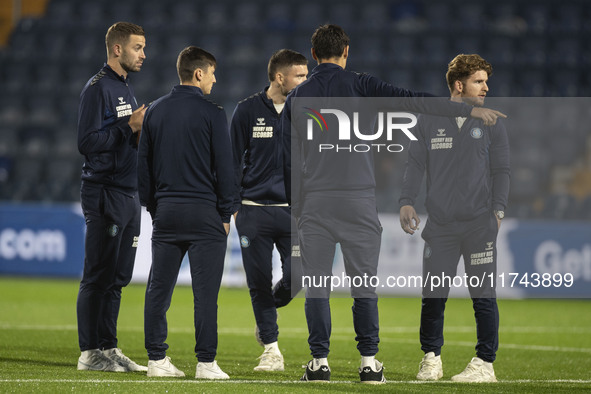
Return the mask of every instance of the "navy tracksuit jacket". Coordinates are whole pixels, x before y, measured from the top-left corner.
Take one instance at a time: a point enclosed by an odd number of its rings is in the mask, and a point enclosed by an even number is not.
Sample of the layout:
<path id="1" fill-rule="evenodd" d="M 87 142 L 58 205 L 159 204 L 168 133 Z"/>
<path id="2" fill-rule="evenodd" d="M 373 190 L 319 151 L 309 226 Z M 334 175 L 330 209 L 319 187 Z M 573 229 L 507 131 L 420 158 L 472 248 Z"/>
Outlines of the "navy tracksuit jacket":
<path id="1" fill-rule="evenodd" d="M 292 287 L 291 278 L 292 243 L 290 214 L 285 195 L 280 126 L 280 117 L 267 93 L 268 87 L 240 102 L 237 106 L 232 117 L 231 131 L 234 159 L 234 170 L 238 193 L 235 198 L 235 206 L 238 211 L 236 226 L 240 237 L 243 262 L 250 292 L 253 309 L 261 340 L 266 344 L 277 341 L 278 335 L 276 308 L 287 305 L 292 300 L 292 291 L 297 292 L 297 285 Z M 273 288 L 272 267 L 272 257 L 274 244 L 280 254 L 283 275 Z"/>
<path id="2" fill-rule="evenodd" d="M 419 118 L 418 126 L 413 131 L 419 140 L 411 142 L 399 205 L 414 205 L 425 171 L 427 175 L 427 191 L 426 206 L 428 213 L 428 221 L 422 233 L 426 245 L 423 260 L 423 275 L 455 277 L 459 257 L 464 256 L 465 272 L 470 277 L 496 277 L 496 239 L 498 226 L 493 210 L 505 210 L 508 198 L 510 174 L 508 137 L 504 124 L 499 120 L 495 126 L 484 126 L 481 120 L 467 118 L 460 129 L 455 118 L 426 116 Z M 477 286 L 469 288 L 473 303 L 477 327 L 477 356 L 488 362 L 494 361 L 498 347 L 498 313 L 495 290 L 489 279 Z M 445 304 L 449 291 L 448 287 L 441 286 L 432 290 L 423 288 L 420 337 L 423 351 L 440 354 L 443 343 L 443 323 Z"/>
<path id="3" fill-rule="evenodd" d="M 324 132 L 316 133 L 311 141 L 306 139 L 306 107 L 294 108 L 292 99 L 303 97 L 406 97 L 410 100 L 400 101 L 402 110 L 418 112 L 430 112 L 455 116 L 468 116 L 472 109 L 467 105 L 434 99 L 420 99 L 428 95 L 397 88 L 370 75 L 350 72 L 335 64 L 323 63 L 314 68 L 308 80 L 299 85 L 288 97 L 282 118 L 285 181 L 288 199 L 292 205 L 292 213 L 299 217 L 300 244 L 303 275 L 308 276 L 330 276 L 336 243 L 340 243 L 344 256 L 346 272 L 350 276 L 376 275 L 381 238 L 381 226 L 378 219 L 375 201 L 375 178 L 372 152 L 350 154 L 318 151 L 319 143 L 338 144 L 337 133 Z M 374 288 L 352 288 L 354 300 L 353 313 L 358 349 L 363 356 L 375 355 L 378 351 L 379 331 L 377 301 Z M 329 298 L 330 288 L 307 288 L 306 310 L 309 332 L 309 343 L 312 355 L 317 358 L 328 356 L 331 326 Z M 329 130 L 338 130 L 335 117 L 327 117 Z"/>
<path id="4" fill-rule="evenodd" d="M 217 299 L 222 276 L 227 239 L 222 223 L 228 223 L 233 212 L 234 183 L 232 171 L 233 165 L 226 117 L 224 109 L 204 98 L 201 88 L 179 84 L 173 88 L 171 93 L 158 99 L 147 109 L 142 129 L 138 157 L 139 192 L 141 201 L 149 210 L 153 219 L 152 252 L 152 264 L 146 292 L 144 329 L 145 333 L 145 345 L 150 360 L 159 360 L 165 357 L 168 346 L 165 342 L 167 335 L 166 313 L 170 305 L 172 294 L 183 257 L 187 252 L 189 257 L 195 308 L 194 317 L 196 346 L 195 351 L 199 362 L 213 362 L 217 352 Z"/>
<path id="5" fill-rule="evenodd" d="M 123 78 L 105 64 L 103 68 L 85 84 L 80 96 L 78 123 L 78 149 L 84 156 L 84 163 L 82 168 L 81 203 L 86 223 L 84 269 L 77 302 L 79 345 L 82 351 L 93 349 L 108 349 L 117 347 L 117 322 L 121 297 L 121 289 L 131 280 L 140 228 L 140 205 L 137 196 L 137 148 L 136 137 L 128 124 L 130 116 L 138 107 L 129 78 Z"/>

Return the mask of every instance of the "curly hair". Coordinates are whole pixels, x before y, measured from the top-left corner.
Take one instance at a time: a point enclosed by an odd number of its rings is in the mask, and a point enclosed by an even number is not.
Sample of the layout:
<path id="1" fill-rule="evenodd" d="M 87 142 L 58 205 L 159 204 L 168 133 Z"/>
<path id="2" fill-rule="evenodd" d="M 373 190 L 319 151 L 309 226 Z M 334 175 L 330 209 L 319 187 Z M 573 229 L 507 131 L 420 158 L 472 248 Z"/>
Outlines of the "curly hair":
<path id="1" fill-rule="evenodd" d="M 493 70 L 491 65 L 478 54 L 458 54 L 448 65 L 448 70 L 446 74 L 446 80 L 451 93 L 452 92 L 455 81 L 465 82 L 467 78 L 471 76 L 474 72 L 482 70 L 486 72 L 489 77 L 491 76 Z"/>

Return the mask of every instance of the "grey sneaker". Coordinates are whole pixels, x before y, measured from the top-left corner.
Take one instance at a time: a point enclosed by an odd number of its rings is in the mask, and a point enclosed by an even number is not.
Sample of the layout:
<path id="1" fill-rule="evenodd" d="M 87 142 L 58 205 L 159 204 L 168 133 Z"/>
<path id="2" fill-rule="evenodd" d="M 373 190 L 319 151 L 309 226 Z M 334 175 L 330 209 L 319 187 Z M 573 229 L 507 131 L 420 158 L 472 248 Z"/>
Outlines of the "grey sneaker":
<path id="1" fill-rule="evenodd" d="M 80 356 L 78 360 L 77 369 L 78 370 L 102 371 L 109 372 L 127 372 L 127 369 L 120 365 L 116 362 L 105 356 L 101 350 L 97 349 L 92 349 L 90 350 L 82 351 Z"/>
<path id="2" fill-rule="evenodd" d="M 147 377 L 184 377 L 185 373 L 177 369 L 171 362 L 170 357 L 166 356 L 164 359 L 158 360 L 149 360 L 148 364 L 147 373 Z"/>
<path id="3" fill-rule="evenodd" d="M 136 363 L 122 353 L 121 349 L 117 348 L 112 348 L 114 349 L 102 350 L 103 354 L 126 369 L 127 371 L 134 372 L 145 372 L 149 369 L 147 367 L 140 365 Z"/>

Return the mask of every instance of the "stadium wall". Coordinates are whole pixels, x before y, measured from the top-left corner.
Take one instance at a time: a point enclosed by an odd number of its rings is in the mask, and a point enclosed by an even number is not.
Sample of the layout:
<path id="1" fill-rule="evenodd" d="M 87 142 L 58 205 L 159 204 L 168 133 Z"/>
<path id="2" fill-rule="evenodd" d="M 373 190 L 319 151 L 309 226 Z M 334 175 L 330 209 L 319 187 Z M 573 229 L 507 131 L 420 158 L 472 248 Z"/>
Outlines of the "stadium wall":
<path id="1" fill-rule="evenodd" d="M 591 223 L 583 221 L 562 221 L 520 220 L 509 218 L 503 221 L 497 240 L 498 261 L 497 290 L 499 297 L 516 298 L 554 297 L 591 298 Z M 84 254 L 84 238 L 85 226 L 79 203 L 59 205 L 26 204 L 0 204 L 0 275 L 55 277 L 81 277 Z M 386 296 L 420 296 L 420 287 L 411 285 L 409 278 L 420 276 L 424 242 L 419 235 L 409 236 L 400 230 L 398 215 L 384 214 L 379 217 L 384 229 L 378 276 L 378 292 Z M 227 286 L 246 286 L 245 277 L 241 262 L 240 247 L 236 230 L 232 228 L 228 242 L 223 284 Z M 134 282 L 145 283 L 148 277 L 151 259 L 150 243 L 151 233 L 151 217 L 143 210 L 142 227 L 133 278 Z M 178 283 L 184 284 L 191 283 L 188 262 L 184 261 L 180 271 Z M 333 277 L 342 279 L 344 274 L 342 257 L 338 251 L 334 266 Z M 451 296 L 468 296 L 466 288 L 460 285 L 452 288 Z M 278 255 L 275 251 L 274 277 L 278 278 L 281 274 Z M 463 264 L 459 264 L 458 277 L 463 275 Z M 426 218 L 421 218 L 422 224 L 426 223 Z"/>

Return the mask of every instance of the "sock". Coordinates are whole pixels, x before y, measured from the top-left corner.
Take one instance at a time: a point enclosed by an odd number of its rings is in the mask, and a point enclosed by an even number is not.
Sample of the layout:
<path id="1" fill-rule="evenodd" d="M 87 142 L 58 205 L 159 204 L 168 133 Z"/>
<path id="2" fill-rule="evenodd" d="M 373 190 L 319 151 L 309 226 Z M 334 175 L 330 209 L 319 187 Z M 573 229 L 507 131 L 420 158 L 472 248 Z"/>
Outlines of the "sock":
<path id="1" fill-rule="evenodd" d="M 375 356 L 362 356 L 361 359 L 361 368 L 367 367 L 368 366 L 372 368 L 373 369 L 375 369 Z"/>
<path id="2" fill-rule="evenodd" d="M 275 342 L 267 344 L 264 345 L 265 351 L 272 350 L 277 353 L 281 353 L 280 352 L 278 345 L 278 343 L 276 340 Z"/>
<path id="3" fill-rule="evenodd" d="M 324 358 L 314 358 L 312 364 L 312 370 L 314 371 L 318 370 L 321 366 L 328 366 L 327 358 L 326 357 Z"/>

